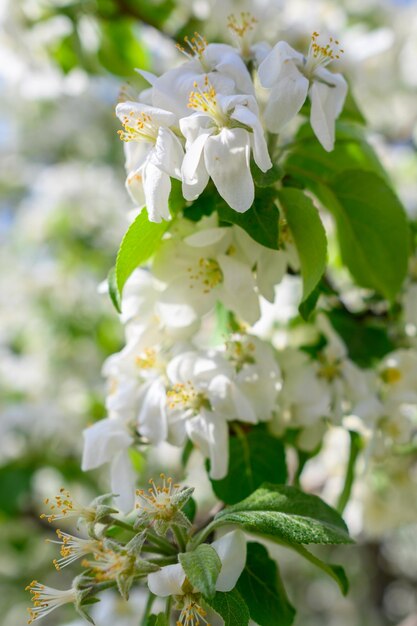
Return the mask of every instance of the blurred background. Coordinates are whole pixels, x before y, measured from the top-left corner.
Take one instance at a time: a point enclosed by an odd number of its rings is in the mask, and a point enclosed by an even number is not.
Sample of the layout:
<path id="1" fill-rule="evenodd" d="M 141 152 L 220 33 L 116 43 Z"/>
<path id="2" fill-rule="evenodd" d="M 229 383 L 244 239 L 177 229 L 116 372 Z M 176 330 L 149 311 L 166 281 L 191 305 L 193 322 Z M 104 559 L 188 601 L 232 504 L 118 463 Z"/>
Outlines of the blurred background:
<path id="1" fill-rule="evenodd" d="M 104 415 L 104 385 L 100 372 L 104 358 L 122 347 L 122 329 L 108 297 L 98 291 L 112 264 L 132 206 L 124 188 L 123 150 L 116 133 L 118 126 L 113 110 L 122 89 L 135 93 L 145 86 L 134 69 L 138 67 L 158 73 L 180 60 L 174 43 L 197 30 L 213 41 L 229 41 L 226 23 L 229 13 L 250 10 L 259 20 L 256 37 L 273 43 L 282 37 L 304 51 L 314 30 L 338 36 L 345 49 L 341 70 L 348 76 L 355 96 L 370 124 L 370 138 L 383 160 L 411 216 L 417 219 L 417 1 L 411 0 L 254 0 L 246 2 L 225 0 L 3 0 L 0 4 L 0 237 L 1 241 L 0 312 L 0 610 L 5 626 L 21 626 L 26 620 L 27 594 L 22 590 L 33 577 L 64 588 L 71 573 L 54 574 L 50 563 L 56 551 L 43 541 L 54 533 L 39 519 L 43 498 L 54 494 L 63 485 L 85 502 L 107 488 L 100 475 L 83 474 L 80 469 L 81 428 Z M 385 501 L 374 503 L 378 532 L 370 533 L 351 507 L 352 529 L 359 543 L 354 548 L 326 551 L 326 557 L 345 565 L 353 584 L 349 597 L 342 599 L 336 586 L 307 564 L 287 553 L 279 552 L 279 560 L 290 598 L 300 610 L 295 626 L 417 626 L 417 527 L 384 517 L 396 510 Z M 138 626 L 143 598 L 139 591 L 128 605 L 110 594 L 99 604 L 95 614 L 97 626 Z M 53 614 L 44 624 L 78 624 L 71 610 Z M 391 497 L 417 500 L 416 490 Z"/>

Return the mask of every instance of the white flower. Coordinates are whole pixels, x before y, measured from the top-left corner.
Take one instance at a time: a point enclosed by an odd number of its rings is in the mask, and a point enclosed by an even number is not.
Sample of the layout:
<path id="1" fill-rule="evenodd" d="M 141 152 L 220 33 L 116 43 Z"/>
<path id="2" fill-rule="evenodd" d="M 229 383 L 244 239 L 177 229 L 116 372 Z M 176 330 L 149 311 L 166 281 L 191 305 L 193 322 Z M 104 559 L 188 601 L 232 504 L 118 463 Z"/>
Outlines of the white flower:
<path id="1" fill-rule="evenodd" d="M 157 222 L 170 219 L 168 200 L 171 187 L 170 177 L 181 179 L 180 171 L 183 154 L 182 144 L 171 129 L 177 122 L 177 118 L 172 112 L 160 109 L 138 102 L 127 101 L 117 105 L 116 112 L 124 127 L 124 131 L 119 131 L 121 139 L 125 141 L 126 167 L 128 174 L 126 183 L 128 191 L 139 207 L 146 205 L 150 221 Z"/>
<path id="2" fill-rule="evenodd" d="M 215 89 L 224 94 L 254 94 L 254 89 L 250 74 L 237 50 L 227 44 L 207 44 L 206 40 L 196 33 L 192 39 L 185 38 L 185 47 L 177 46 L 189 58 L 187 62 L 176 68 L 169 70 L 157 79 L 148 73 L 144 74 L 145 78 L 153 85 L 152 98 L 154 106 L 171 110 L 179 117 L 189 114 L 187 108 L 189 95 L 196 83 L 199 87 L 203 86 L 205 80 L 208 79 Z"/>
<path id="3" fill-rule="evenodd" d="M 167 286 L 159 301 L 159 311 L 162 319 L 173 325 L 174 318 L 178 327 L 188 327 L 214 308 L 218 300 L 247 323 L 255 323 L 260 314 L 259 298 L 255 290 L 255 283 L 250 264 L 245 259 L 241 260 L 233 254 L 233 230 L 229 228 L 207 228 L 207 220 L 201 220 L 198 231 L 184 239 L 173 237 L 162 242 L 154 258 L 153 271 L 159 279 L 166 282 Z"/>
<path id="4" fill-rule="evenodd" d="M 254 199 L 254 185 L 250 168 L 250 155 L 252 149 L 255 162 L 262 171 L 267 171 L 272 165 L 268 152 L 263 129 L 258 116 L 258 108 L 254 96 L 233 95 L 227 96 L 218 94 L 213 86 L 207 81 L 203 89 L 191 92 L 188 105 L 196 112 L 180 120 L 180 128 L 186 139 L 186 153 L 182 164 L 183 193 L 186 200 L 194 200 L 201 194 L 211 177 L 220 195 L 235 211 L 244 212 L 250 208 Z"/>
<path id="5" fill-rule="evenodd" d="M 226 475 L 228 466 L 228 432 L 227 417 L 221 411 L 227 401 L 227 391 L 228 383 L 233 376 L 233 371 L 229 364 L 219 355 L 211 356 L 194 352 L 186 352 L 175 357 L 168 366 L 167 372 L 171 385 L 167 395 L 167 413 L 169 429 L 169 440 L 175 445 L 182 446 L 187 436 L 199 448 L 204 456 L 210 459 L 210 474 L 212 478 L 219 479 Z"/>
<path id="6" fill-rule="evenodd" d="M 177 603 L 176 608 L 181 611 L 178 624 L 186 626 L 192 624 L 207 624 L 206 613 L 199 604 L 199 594 L 197 590 L 192 588 L 180 563 L 163 567 L 158 571 L 148 575 L 148 586 L 151 592 L 160 597 L 175 596 Z M 216 584 L 216 590 L 222 592 L 231 591 L 235 586 L 243 570 L 246 560 L 246 541 L 242 530 L 233 530 L 211 544 L 212 548 L 217 552 L 221 562 L 221 569 Z"/>
<path id="7" fill-rule="evenodd" d="M 283 421 L 289 427 L 309 426 L 314 425 L 329 413 L 330 403 L 330 394 L 325 381 L 317 376 L 317 370 L 314 362 L 303 352 L 290 348 L 278 353 L 283 376 L 283 386 L 278 399 L 280 409 L 278 413 L 280 425 Z"/>
<path id="8" fill-rule="evenodd" d="M 67 590 L 59 590 L 42 584 L 35 580 L 34 579 L 26 588 L 32 595 L 31 599 L 33 603 L 33 607 L 28 609 L 29 615 L 28 625 L 29 624 L 47 615 L 55 609 L 67 603 L 75 603 L 77 600 L 77 590 L 72 587 Z"/>
<path id="9" fill-rule="evenodd" d="M 156 344 L 169 344 L 176 340 L 185 340 L 195 333 L 199 326 L 199 320 L 195 319 L 189 324 L 184 323 L 184 317 L 177 318 L 174 307 L 169 308 L 165 302 L 161 304 L 160 300 L 165 287 L 150 271 L 138 268 L 132 274 L 127 281 L 123 291 L 121 321 L 126 324 L 126 335 L 129 343 L 135 341 L 137 352 L 143 351 Z"/>
<path id="10" fill-rule="evenodd" d="M 342 110 L 347 91 L 347 84 L 342 75 L 329 72 L 325 67 L 334 59 L 338 59 L 342 51 L 338 49 L 338 42 L 331 39 L 328 45 L 323 46 L 318 43 L 318 33 L 313 33 L 310 47 L 307 57 L 296 51 L 284 41 L 278 42 L 259 66 L 259 78 L 263 87 L 272 89 L 264 112 L 266 125 L 271 132 L 278 133 L 300 110 L 309 94 L 311 102 L 311 112 L 310 119 L 313 130 L 323 147 L 329 152 L 333 149 L 335 134 L 335 121 Z"/>
<path id="11" fill-rule="evenodd" d="M 234 382 L 231 386 L 232 398 L 241 397 L 238 413 L 240 421 L 245 421 L 255 423 L 259 421 L 269 421 L 276 406 L 278 392 L 281 386 L 281 373 L 271 345 L 254 336 L 234 334 L 226 343 L 225 356 L 236 370 Z M 242 407 L 243 399 L 245 400 L 245 407 Z"/>
<path id="12" fill-rule="evenodd" d="M 93 469 L 110 462 L 111 489 L 113 493 L 119 495 L 118 505 L 124 512 L 133 509 L 134 496 L 135 475 L 128 456 L 127 451 L 134 441 L 129 425 L 122 419 L 109 417 L 98 422 L 84 430 L 84 444 L 82 462 L 83 472 Z"/>
<path id="13" fill-rule="evenodd" d="M 381 391 L 383 400 L 388 401 L 392 404 L 397 403 L 412 403 L 417 404 L 417 351 L 410 349 L 399 349 L 385 356 L 378 369 L 382 387 Z"/>

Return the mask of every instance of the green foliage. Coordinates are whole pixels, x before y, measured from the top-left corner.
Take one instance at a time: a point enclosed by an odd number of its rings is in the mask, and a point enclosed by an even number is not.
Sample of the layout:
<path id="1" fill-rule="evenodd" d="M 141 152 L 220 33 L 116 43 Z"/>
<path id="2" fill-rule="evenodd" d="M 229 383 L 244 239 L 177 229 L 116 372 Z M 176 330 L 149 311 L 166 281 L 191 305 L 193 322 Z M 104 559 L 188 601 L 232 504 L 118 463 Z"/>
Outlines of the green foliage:
<path id="1" fill-rule="evenodd" d="M 251 171 L 255 185 L 260 188 L 269 187 L 280 180 L 282 176 L 283 172 L 281 168 L 277 165 L 273 164 L 271 168 L 265 172 L 262 172 L 252 160 L 251 165 Z"/>
<path id="2" fill-rule="evenodd" d="M 99 61 L 104 68 L 112 73 L 123 77 L 134 76 L 135 68 L 139 67 L 143 69 L 148 69 L 150 59 L 147 50 L 140 41 L 139 37 L 135 33 L 135 26 L 131 19 L 121 19 L 116 21 L 103 22 L 101 25 L 101 40 L 98 55 Z"/>
<path id="3" fill-rule="evenodd" d="M 263 483 L 268 480 L 278 484 L 286 482 L 287 474 L 285 451 L 281 441 L 271 435 L 261 426 L 246 432 L 240 428 L 236 431 L 236 435 L 229 438 L 229 466 L 227 476 L 221 480 L 211 480 L 213 489 L 218 498 L 229 504 L 234 504 L 248 496 Z"/>
<path id="4" fill-rule="evenodd" d="M 160 613 L 156 615 L 155 614 L 149 615 L 146 621 L 146 626 L 169 626 L 167 617 L 164 613 Z"/>
<path id="5" fill-rule="evenodd" d="M 350 169 L 358 169 L 377 173 L 386 180 L 387 176 L 375 152 L 366 139 L 365 133 L 358 125 L 343 121 L 339 121 L 336 125 L 336 143 L 333 151 L 327 152 L 318 142 L 311 128 L 309 123 L 304 124 L 300 129 L 293 145 L 283 165 L 285 172 L 291 175 L 313 191 L 317 183 L 326 183 L 330 181 L 338 174 Z"/>
<path id="6" fill-rule="evenodd" d="M 249 610 L 251 619 L 261 626 L 290 626 L 293 622 L 295 615 L 295 610 L 288 600 L 279 572 L 276 562 L 270 558 L 265 546 L 250 541 L 247 545 L 247 557 L 246 566 L 238 581 L 237 589 L 244 598 Z"/>
<path id="7" fill-rule="evenodd" d="M 294 487 L 266 483 L 240 503 L 228 507 L 217 514 L 213 524 L 218 527 L 227 524 L 236 524 L 248 532 L 261 535 L 279 543 L 288 544 L 308 544 L 312 543 L 325 544 L 351 543 L 346 525 L 340 515 L 333 509 L 316 496 L 304 493 Z"/>
<path id="8" fill-rule="evenodd" d="M 327 314 L 330 320 L 332 325 L 345 343 L 347 348 L 349 357 L 361 367 L 367 368 L 371 366 L 390 352 L 395 349 L 395 345 L 388 336 L 386 325 L 386 317 L 381 320 L 369 318 L 354 314 L 342 309 L 334 309 Z"/>
<path id="9" fill-rule="evenodd" d="M 327 248 L 326 234 L 317 210 L 310 199 L 301 190 L 290 188 L 283 188 L 278 195 L 280 204 L 291 232 L 300 259 L 301 273 L 303 280 L 303 302 L 309 297 L 320 280 L 326 268 Z"/>
<path id="10" fill-rule="evenodd" d="M 149 221 L 146 209 L 143 209 L 128 229 L 123 238 L 117 256 L 115 270 L 117 292 L 113 295 L 112 300 L 116 302 L 120 302 L 120 297 L 126 281 L 135 269 L 144 263 L 152 256 L 168 227 L 169 222 L 154 223 Z M 113 280 L 113 289 L 115 288 Z"/>
<path id="11" fill-rule="evenodd" d="M 279 249 L 279 211 L 276 205 L 276 192 L 270 188 L 266 188 L 257 192 L 253 206 L 247 211 L 240 213 L 232 209 L 224 202 L 218 205 L 219 220 L 224 222 L 238 225 L 250 235 L 255 241 L 268 248 L 275 250 Z"/>
<path id="12" fill-rule="evenodd" d="M 343 260 L 358 284 L 376 290 L 392 301 L 401 287 L 406 274 L 409 251 L 409 232 L 405 212 L 397 197 L 384 180 L 374 173 L 357 170 L 351 170 L 341 174 L 332 180 L 325 198 L 327 207 L 333 214 L 337 225 L 339 242 Z"/>
<path id="13" fill-rule="evenodd" d="M 214 597 L 209 603 L 216 613 L 217 613 L 223 618 L 225 626 L 247 626 L 249 623 L 250 616 L 248 608 L 243 598 L 236 588 L 235 590 L 225 593 L 217 592 Z"/>
<path id="14" fill-rule="evenodd" d="M 221 569 L 221 562 L 219 557 L 214 548 L 206 544 L 200 544 L 194 551 L 183 553 L 178 555 L 179 560 L 190 583 L 194 587 L 207 598 L 213 597 L 215 593 L 215 585 Z"/>
<path id="15" fill-rule="evenodd" d="M 334 579 L 338 585 L 343 595 L 347 595 L 349 588 L 349 582 L 344 569 L 340 565 L 330 564 L 326 563 L 306 549 L 304 546 L 300 545 L 296 546 L 294 545 L 290 547 L 310 562 Z"/>

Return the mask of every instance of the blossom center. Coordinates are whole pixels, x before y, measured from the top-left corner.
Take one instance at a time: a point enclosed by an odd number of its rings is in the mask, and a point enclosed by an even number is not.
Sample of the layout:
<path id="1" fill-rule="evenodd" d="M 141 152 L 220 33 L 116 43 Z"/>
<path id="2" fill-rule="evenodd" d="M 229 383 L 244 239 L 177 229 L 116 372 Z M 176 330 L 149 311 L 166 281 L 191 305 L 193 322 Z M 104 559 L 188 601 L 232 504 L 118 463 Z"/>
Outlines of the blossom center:
<path id="1" fill-rule="evenodd" d="M 137 490 L 136 494 L 139 500 L 136 505 L 135 509 L 140 509 L 149 516 L 158 519 L 171 519 L 178 507 L 176 506 L 175 501 L 181 489 L 180 484 L 173 484 L 173 479 L 161 473 L 162 485 L 157 485 L 152 478 L 148 481 L 151 485 L 147 493 L 143 490 Z"/>
<path id="2" fill-rule="evenodd" d="M 189 281 L 189 285 L 191 289 L 197 286 L 203 289 L 203 293 L 208 293 L 218 285 L 223 282 L 223 273 L 217 261 L 213 259 L 200 258 L 196 267 L 188 267 L 187 269 Z"/>
<path id="3" fill-rule="evenodd" d="M 198 626 L 203 625 L 210 626 L 210 623 L 206 619 L 207 612 L 196 602 L 196 600 L 193 595 L 187 595 L 182 598 L 179 601 L 182 608 L 179 619 L 176 623 L 176 626 Z"/>
<path id="4" fill-rule="evenodd" d="M 239 16 L 232 14 L 228 16 L 227 26 L 232 35 L 236 39 L 242 54 L 245 58 L 250 56 L 250 46 L 252 38 L 252 33 L 256 24 L 259 21 L 249 12 L 241 12 Z"/>
<path id="5" fill-rule="evenodd" d="M 188 36 L 184 37 L 185 47 L 180 44 L 176 44 L 177 49 L 183 54 L 190 60 L 197 59 L 201 64 L 204 71 L 211 71 L 204 58 L 204 53 L 208 45 L 206 38 L 198 33 L 199 32 L 194 32 L 194 36 L 190 39 Z"/>
<path id="6" fill-rule="evenodd" d="M 51 512 L 50 514 L 43 514 L 39 517 L 46 520 L 51 523 L 58 519 L 74 517 L 82 517 L 88 521 L 95 521 L 95 513 L 94 509 L 87 508 L 77 504 L 66 489 L 61 488 L 59 494 L 52 499 L 48 498 L 44 499 L 44 504 L 48 505 Z"/>
<path id="7" fill-rule="evenodd" d="M 381 376 L 382 380 L 386 383 L 390 384 L 394 384 L 398 382 L 402 379 L 402 374 L 400 370 L 396 367 L 394 366 L 388 366 L 382 371 Z"/>
<path id="8" fill-rule="evenodd" d="M 135 363 L 142 369 L 151 369 L 155 368 L 157 363 L 157 359 L 156 350 L 152 348 L 146 348 L 143 353 L 135 358 Z"/>
<path id="9" fill-rule="evenodd" d="M 339 47 L 340 42 L 332 37 L 329 40 L 324 46 L 319 41 L 320 34 L 318 32 L 314 32 L 311 37 L 311 41 L 308 53 L 304 63 L 303 70 L 306 76 L 311 79 L 318 68 L 327 66 L 331 61 L 340 59 L 340 57 L 345 51 Z"/>
<path id="10" fill-rule="evenodd" d="M 199 89 L 197 82 L 194 83 L 195 90 L 190 92 L 188 104 L 188 108 L 205 113 L 212 119 L 219 128 L 228 126 L 230 121 L 228 116 L 223 112 L 218 103 L 217 92 L 206 75 L 203 89 Z"/>
<path id="11" fill-rule="evenodd" d="M 188 383 L 179 383 L 175 384 L 167 391 L 168 403 L 169 408 L 174 409 L 180 408 L 189 409 L 196 413 L 203 407 L 208 407 L 209 403 L 205 394 L 195 388 L 191 381 L 186 382 Z"/>
<path id="12" fill-rule="evenodd" d="M 140 113 L 139 115 L 132 110 L 130 113 L 122 118 L 122 123 L 124 130 L 117 131 L 121 140 L 125 142 L 135 141 L 138 142 L 144 141 L 152 143 L 155 143 L 159 132 L 159 126 L 153 121 L 152 116 L 144 112 Z"/>
<path id="13" fill-rule="evenodd" d="M 43 617 L 58 607 L 67 603 L 75 602 L 76 598 L 76 594 L 73 588 L 66 590 L 58 590 L 40 583 L 34 579 L 25 589 L 31 593 L 31 598 L 33 606 L 34 607 L 28 608 L 29 616 L 28 624 L 30 624 L 36 620 Z"/>

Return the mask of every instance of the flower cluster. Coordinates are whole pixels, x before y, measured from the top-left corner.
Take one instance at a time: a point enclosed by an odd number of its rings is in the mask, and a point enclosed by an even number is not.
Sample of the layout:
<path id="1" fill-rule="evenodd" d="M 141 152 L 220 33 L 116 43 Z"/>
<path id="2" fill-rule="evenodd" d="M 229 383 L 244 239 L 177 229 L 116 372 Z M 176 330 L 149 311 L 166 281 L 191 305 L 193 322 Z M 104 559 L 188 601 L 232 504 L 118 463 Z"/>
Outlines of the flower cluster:
<path id="1" fill-rule="evenodd" d="M 308 97 L 311 101 L 311 126 L 325 150 L 332 150 L 335 136 L 335 121 L 343 107 L 347 91 L 347 84 L 342 76 L 329 71 L 326 66 L 343 53 L 338 41 L 330 38 L 328 44 L 321 43 L 319 33 L 313 33 L 309 50 L 305 56 L 282 41 L 270 49 L 267 44 L 248 45 L 247 39 L 254 21 L 244 14 L 240 25 L 235 18 L 229 19 L 231 30 L 238 42 L 238 48 L 225 44 L 208 43 L 198 32 L 182 46 L 178 46 L 187 58 L 186 62 L 158 77 L 147 72 L 141 72 L 151 86 L 139 96 L 138 101 L 124 101 L 117 106 L 116 113 L 123 126 L 119 133 L 125 144 L 127 177 L 126 184 L 132 198 L 139 207 L 146 205 L 150 221 L 170 220 L 169 199 L 172 178 L 181 180 L 184 199 L 191 201 L 199 197 L 211 179 L 220 195 L 232 209 L 244 213 L 252 206 L 254 199 L 254 185 L 251 170 L 251 157 L 263 173 L 272 167 L 265 133 L 277 133 L 297 115 Z"/>

